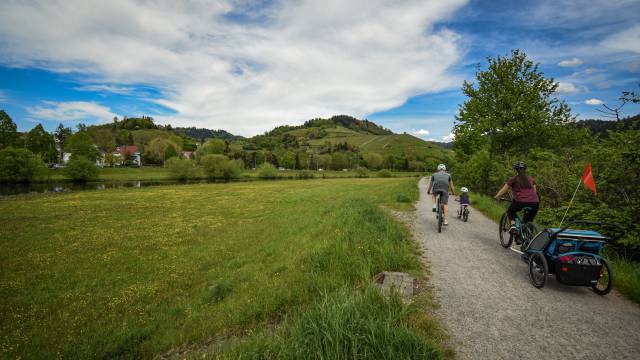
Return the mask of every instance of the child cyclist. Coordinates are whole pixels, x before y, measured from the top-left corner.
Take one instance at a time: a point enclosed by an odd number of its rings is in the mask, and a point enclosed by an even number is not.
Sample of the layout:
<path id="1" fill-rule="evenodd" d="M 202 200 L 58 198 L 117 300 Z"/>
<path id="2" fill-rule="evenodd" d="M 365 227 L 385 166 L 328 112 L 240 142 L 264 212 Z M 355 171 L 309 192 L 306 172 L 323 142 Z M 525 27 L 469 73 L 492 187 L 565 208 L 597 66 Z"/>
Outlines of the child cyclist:
<path id="1" fill-rule="evenodd" d="M 460 208 L 458 213 L 460 218 L 462 215 L 465 207 L 469 206 L 470 202 L 469 197 L 468 191 L 469 192 L 468 188 L 464 187 L 460 188 L 461 193 L 459 198 L 460 204 Z"/>

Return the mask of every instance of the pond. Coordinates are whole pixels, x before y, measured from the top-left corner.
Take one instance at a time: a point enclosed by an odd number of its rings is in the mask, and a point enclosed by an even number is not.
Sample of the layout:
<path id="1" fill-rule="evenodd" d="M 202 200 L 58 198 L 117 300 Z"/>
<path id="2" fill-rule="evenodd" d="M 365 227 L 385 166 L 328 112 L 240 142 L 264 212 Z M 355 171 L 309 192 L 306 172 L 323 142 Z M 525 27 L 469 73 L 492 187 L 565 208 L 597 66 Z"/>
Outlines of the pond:
<path id="1" fill-rule="evenodd" d="M 168 180 L 145 180 L 141 181 L 104 181 L 80 183 L 66 182 L 50 182 L 19 184 L 0 184 L 0 196 L 15 195 L 29 193 L 69 192 L 70 191 L 101 190 L 119 188 L 136 188 L 152 186 L 167 185 L 176 185 L 202 183 L 207 183 L 207 180 L 190 180 L 186 181 Z"/>

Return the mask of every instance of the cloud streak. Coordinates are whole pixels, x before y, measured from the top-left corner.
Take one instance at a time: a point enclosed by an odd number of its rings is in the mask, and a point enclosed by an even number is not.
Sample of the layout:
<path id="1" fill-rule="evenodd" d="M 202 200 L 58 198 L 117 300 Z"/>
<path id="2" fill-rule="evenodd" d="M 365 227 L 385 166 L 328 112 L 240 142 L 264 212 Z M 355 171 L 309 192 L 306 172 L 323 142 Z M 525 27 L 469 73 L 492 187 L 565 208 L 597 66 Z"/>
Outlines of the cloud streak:
<path id="1" fill-rule="evenodd" d="M 558 66 L 563 67 L 576 67 L 581 65 L 584 63 L 581 59 L 574 57 L 573 59 L 569 60 L 564 60 L 559 62 L 558 65 Z"/>
<path id="2" fill-rule="evenodd" d="M 421 93 L 436 92 L 458 86 L 459 80 L 450 70 L 463 56 L 457 33 L 436 25 L 464 5 L 466 1 L 409 0 L 397 2 L 380 0 L 328 1 L 282 1 L 264 9 L 253 9 L 251 21 L 239 22 L 232 19 L 238 3 L 231 1 L 198 2 L 194 1 L 153 3 L 123 0 L 111 1 L 65 1 L 1 2 L 0 9 L 1 63 L 20 66 L 34 66 L 58 72 L 76 72 L 91 76 L 93 82 L 80 88 L 91 91 L 125 92 L 133 84 L 149 84 L 160 90 L 160 96 L 149 100 L 175 111 L 175 115 L 155 116 L 158 120 L 175 124 L 224 128 L 243 135 L 252 135 L 283 123 L 299 123 L 310 118 L 343 113 L 360 116 L 399 106 L 411 96 Z"/>
<path id="3" fill-rule="evenodd" d="M 92 120 L 104 123 L 112 120 L 116 115 L 109 108 L 93 102 L 83 102 L 79 101 L 69 102 L 60 102 L 44 101 L 40 105 L 27 108 L 27 113 L 36 120 L 65 121 L 81 121 Z"/>

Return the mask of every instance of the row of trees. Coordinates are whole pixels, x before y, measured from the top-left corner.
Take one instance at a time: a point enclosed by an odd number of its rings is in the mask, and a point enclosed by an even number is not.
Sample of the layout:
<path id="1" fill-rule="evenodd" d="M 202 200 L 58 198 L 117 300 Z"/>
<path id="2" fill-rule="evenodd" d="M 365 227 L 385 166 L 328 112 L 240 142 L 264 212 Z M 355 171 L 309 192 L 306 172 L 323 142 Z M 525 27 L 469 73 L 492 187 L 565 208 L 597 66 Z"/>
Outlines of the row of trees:
<path id="1" fill-rule="evenodd" d="M 455 135 L 454 147 L 456 157 L 453 168 L 458 185 L 470 187 L 477 192 L 492 196 L 513 173 L 510 165 L 518 160 L 527 162 L 529 173 L 536 178 L 541 198 L 541 212 L 537 219 L 541 224 L 557 226 L 587 163 L 591 162 L 598 187 L 598 197 L 586 191 L 579 192 L 570 212 L 570 217 L 614 222 L 624 226 L 628 233 L 618 245 L 618 250 L 625 251 L 633 257 L 640 258 L 640 187 L 636 184 L 640 174 L 640 122 L 620 121 L 621 128 L 600 134 L 577 124 L 567 104 L 553 97 L 558 85 L 553 79 L 547 79 L 535 64 L 519 51 L 513 51 L 509 56 L 489 58 L 487 69 L 478 68 L 475 84 L 464 82 L 463 91 L 468 97 L 460 109 L 454 131 Z M 639 102 L 635 94 L 626 101 Z"/>

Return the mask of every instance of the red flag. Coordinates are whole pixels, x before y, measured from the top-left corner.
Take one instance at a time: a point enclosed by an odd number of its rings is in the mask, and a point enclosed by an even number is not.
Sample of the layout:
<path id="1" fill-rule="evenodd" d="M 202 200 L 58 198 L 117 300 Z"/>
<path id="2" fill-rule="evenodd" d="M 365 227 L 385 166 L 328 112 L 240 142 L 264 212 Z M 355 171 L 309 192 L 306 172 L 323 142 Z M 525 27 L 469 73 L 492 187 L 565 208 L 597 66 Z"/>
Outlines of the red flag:
<path id="1" fill-rule="evenodd" d="M 596 194 L 596 186 L 592 173 L 591 165 L 589 162 L 583 175 L 582 180 L 585 186 Z"/>

